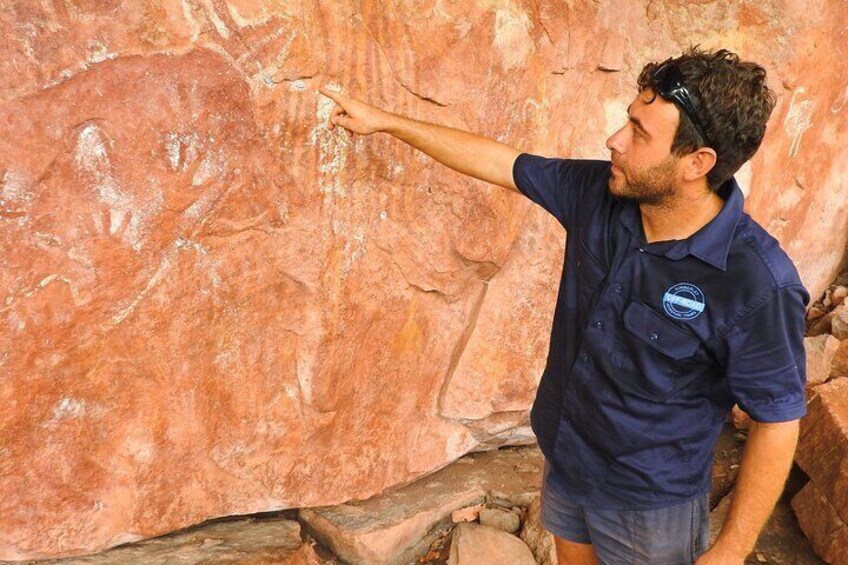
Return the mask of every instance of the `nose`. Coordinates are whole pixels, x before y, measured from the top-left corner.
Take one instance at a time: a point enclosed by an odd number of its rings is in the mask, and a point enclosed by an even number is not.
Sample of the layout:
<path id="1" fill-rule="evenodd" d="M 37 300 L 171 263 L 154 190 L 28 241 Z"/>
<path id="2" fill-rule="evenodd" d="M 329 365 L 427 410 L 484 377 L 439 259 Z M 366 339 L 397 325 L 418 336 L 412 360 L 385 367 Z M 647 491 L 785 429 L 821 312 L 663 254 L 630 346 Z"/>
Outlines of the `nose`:
<path id="1" fill-rule="evenodd" d="M 611 135 L 606 141 L 606 145 L 607 149 L 620 153 L 623 153 L 623 133 L 627 126 L 625 125 Z"/>

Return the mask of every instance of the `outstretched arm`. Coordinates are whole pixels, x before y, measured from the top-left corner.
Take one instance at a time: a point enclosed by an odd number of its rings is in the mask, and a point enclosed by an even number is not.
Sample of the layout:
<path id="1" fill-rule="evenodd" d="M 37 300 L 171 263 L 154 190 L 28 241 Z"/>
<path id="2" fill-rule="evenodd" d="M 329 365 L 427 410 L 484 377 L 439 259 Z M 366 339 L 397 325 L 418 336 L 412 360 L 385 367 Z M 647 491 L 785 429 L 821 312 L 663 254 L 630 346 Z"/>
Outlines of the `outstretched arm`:
<path id="1" fill-rule="evenodd" d="M 482 136 L 456 129 L 411 119 L 385 111 L 343 94 L 320 87 L 319 92 L 335 101 L 337 105 L 330 116 L 330 127 L 340 126 L 354 133 L 368 135 L 377 132 L 386 132 L 420 150 L 445 165 L 459 172 L 487 182 L 517 191 L 512 175 L 513 164 L 520 152 L 512 147 Z"/>
<path id="2" fill-rule="evenodd" d="M 746 556 L 753 550 L 760 533 L 782 492 L 791 467 L 798 438 L 799 419 L 787 422 L 771 423 L 751 422 L 743 457 L 730 508 L 724 525 L 714 545 L 698 559 L 697 565 L 720 564 L 726 565 L 743 563 Z"/>

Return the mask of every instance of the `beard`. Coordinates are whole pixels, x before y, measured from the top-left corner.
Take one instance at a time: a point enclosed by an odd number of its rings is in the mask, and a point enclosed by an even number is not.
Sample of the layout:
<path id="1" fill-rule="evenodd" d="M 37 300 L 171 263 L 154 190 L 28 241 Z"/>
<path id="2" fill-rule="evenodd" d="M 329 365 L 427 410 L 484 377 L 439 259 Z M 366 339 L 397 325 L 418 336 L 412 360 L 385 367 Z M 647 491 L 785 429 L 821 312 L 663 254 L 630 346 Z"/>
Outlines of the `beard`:
<path id="1" fill-rule="evenodd" d="M 675 171 L 677 159 L 670 155 L 660 163 L 647 168 L 640 168 L 626 169 L 616 164 L 620 172 L 611 176 L 609 182 L 609 189 L 612 195 L 621 198 L 629 199 L 638 203 L 654 206 L 661 206 L 667 204 L 677 196 L 677 188 L 675 180 Z"/>

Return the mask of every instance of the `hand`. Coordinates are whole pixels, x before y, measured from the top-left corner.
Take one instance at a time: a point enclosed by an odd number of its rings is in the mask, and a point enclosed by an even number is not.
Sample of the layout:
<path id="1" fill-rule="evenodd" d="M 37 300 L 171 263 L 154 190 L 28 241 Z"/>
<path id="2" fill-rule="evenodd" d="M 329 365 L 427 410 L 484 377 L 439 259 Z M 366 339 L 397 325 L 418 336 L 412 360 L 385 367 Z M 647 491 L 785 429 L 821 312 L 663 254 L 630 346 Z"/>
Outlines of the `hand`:
<path id="1" fill-rule="evenodd" d="M 356 134 L 369 135 L 376 132 L 385 130 L 391 117 L 389 113 L 338 92 L 329 90 L 325 85 L 319 88 L 320 93 L 332 99 L 337 105 L 333 110 L 329 118 L 331 130 L 338 125 Z"/>

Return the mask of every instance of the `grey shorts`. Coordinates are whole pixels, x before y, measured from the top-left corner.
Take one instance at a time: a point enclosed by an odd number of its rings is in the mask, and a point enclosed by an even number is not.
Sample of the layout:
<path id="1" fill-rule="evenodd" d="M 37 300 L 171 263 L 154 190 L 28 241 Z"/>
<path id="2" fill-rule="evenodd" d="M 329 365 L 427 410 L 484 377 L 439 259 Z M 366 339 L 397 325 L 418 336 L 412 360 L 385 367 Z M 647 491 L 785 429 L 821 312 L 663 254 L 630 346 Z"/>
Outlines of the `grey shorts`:
<path id="1" fill-rule="evenodd" d="M 542 485 L 541 521 L 544 527 L 559 538 L 578 543 L 591 543 L 601 563 L 605 565 L 639 564 L 662 565 L 692 564 L 700 554 L 706 551 L 709 540 L 709 494 L 704 495 L 692 500 L 666 508 L 648 511 L 595 509 L 577 505 L 548 485 L 548 466 L 546 462 Z"/>

